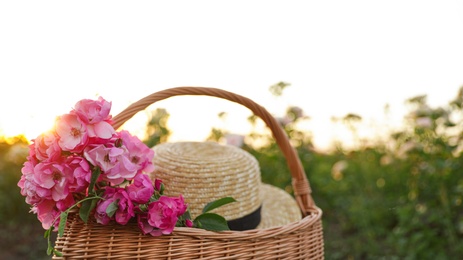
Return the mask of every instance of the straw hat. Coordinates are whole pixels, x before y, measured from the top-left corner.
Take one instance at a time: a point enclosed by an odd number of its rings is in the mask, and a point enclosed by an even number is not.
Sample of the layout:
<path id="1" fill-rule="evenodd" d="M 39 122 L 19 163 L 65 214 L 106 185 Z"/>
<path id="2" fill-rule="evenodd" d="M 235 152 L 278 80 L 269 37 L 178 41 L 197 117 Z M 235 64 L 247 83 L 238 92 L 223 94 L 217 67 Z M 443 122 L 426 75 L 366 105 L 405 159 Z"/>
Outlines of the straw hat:
<path id="1" fill-rule="evenodd" d="M 233 197 L 237 201 L 218 208 L 212 211 L 223 216 L 228 222 L 232 230 L 262 229 L 279 226 L 298 221 L 302 218 L 300 210 L 294 198 L 282 189 L 261 182 L 260 168 L 257 161 L 252 155 L 240 148 L 228 145 L 223 145 L 213 142 L 176 142 L 158 144 L 153 148 L 155 153 L 154 160 L 155 169 L 150 177 L 161 179 L 166 185 L 165 195 L 174 196 L 183 195 L 193 218 L 200 214 L 205 205 L 214 200 L 229 196 Z"/>

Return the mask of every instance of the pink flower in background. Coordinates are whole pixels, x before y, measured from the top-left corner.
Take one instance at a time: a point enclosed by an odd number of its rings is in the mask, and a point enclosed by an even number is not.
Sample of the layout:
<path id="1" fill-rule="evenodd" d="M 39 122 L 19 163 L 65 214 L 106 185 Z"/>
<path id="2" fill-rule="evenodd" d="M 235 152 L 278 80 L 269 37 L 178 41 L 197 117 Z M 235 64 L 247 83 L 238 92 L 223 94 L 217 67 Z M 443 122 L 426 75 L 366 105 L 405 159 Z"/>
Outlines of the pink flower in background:
<path id="1" fill-rule="evenodd" d="M 137 172 L 137 166 L 130 161 L 128 152 L 124 149 L 112 146 L 108 147 L 102 144 L 90 146 L 85 149 L 84 154 L 85 157 L 92 165 L 99 166 L 104 174 L 104 177 L 112 183 L 112 184 L 117 185 L 121 183 L 126 179 L 133 179 Z"/>
<path id="2" fill-rule="evenodd" d="M 161 196 L 158 200 L 153 202 L 149 204 L 148 211 L 147 220 L 150 226 L 157 228 L 149 233 L 154 236 L 164 234 L 171 234 L 177 222 L 179 216 L 183 215 L 188 207 L 184 203 L 183 197 L 181 196 L 177 198 L 173 197 Z"/>
<path id="3" fill-rule="evenodd" d="M 128 151 L 130 155 L 130 161 L 137 166 L 138 173 L 145 172 L 151 172 L 155 169 L 152 163 L 152 159 L 154 155 L 154 151 L 148 147 L 137 137 L 131 135 L 128 131 L 122 130 L 120 133 L 120 137 L 124 146 L 125 146 Z"/>
<path id="4" fill-rule="evenodd" d="M 147 203 L 153 194 L 154 192 L 154 188 L 151 180 L 149 176 L 145 174 L 139 174 L 134 178 L 134 182 L 130 185 L 127 186 L 126 189 L 130 199 L 134 202 L 138 203 L 143 204 Z"/>
<path id="5" fill-rule="evenodd" d="M 35 154 L 38 160 L 58 160 L 58 159 L 61 155 L 61 149 L 58 143 L 58 140 L 55 132 L 49 131 L 40 135 L 35 139 L 33 141 L 33 145 L 32 147 L 34 148 Z"/>
<path id="6" fill-rule="evenodd" d="M 235 134 L 226 134 L 225 136 L 226 144 L 238 147 L 242 147 L 244 143 L 244 137 L 243 135 Z"/>
<path id="7" fill-rule="evenodd" d="M 67 151 L 76 152 L 80 152 L 87 143 L 88 141 L 87 127 L 76 115 L 66 114 L 58 119 L 56 123 L 56 132 L 59 137 L 59 145 L 63 151 Z"/>

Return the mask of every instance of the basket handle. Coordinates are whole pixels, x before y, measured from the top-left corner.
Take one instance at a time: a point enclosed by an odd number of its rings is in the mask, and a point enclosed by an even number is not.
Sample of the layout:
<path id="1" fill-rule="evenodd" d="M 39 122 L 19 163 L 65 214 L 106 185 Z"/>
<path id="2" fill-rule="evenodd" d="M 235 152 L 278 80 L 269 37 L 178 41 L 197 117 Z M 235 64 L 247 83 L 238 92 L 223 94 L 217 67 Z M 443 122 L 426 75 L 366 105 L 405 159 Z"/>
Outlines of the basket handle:
<path id="1" fill-rule="evenodd" d="M 296 200 L 302 212 L 305 216 L 314 211 L 316 207 L 311 195 L 310 185 L 307 178 L 296 150 L 292 147 L 286 134 L 278 122 L 267 110 L 250 99 L 237 94 L 220 89 L 203 87 L 175 87 L 156 92 L 145 97 L 132 104 L 113 118 L 113 126 L 116 130 L 137 113 L 145 109 L 153 103 L 175 96 L 184 95 L 202 95 L 216 97 L 228 100 L 242 105 L 251 110 L 254 114 L 262 119 L 270 129 L 280 149 L 285 157 L 292 176 L 292 183 L 294 190 Z"/>

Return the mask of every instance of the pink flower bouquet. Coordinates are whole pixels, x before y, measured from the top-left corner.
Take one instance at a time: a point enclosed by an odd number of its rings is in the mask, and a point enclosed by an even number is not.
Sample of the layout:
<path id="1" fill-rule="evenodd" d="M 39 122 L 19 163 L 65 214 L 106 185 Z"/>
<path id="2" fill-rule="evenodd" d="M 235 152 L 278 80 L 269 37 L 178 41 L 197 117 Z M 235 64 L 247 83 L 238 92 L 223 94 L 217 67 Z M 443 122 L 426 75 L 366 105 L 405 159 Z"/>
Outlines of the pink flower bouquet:
<path id="1" fill-rule="evenodd" d="M 168 197 L 163 195 L 164 186 L 161 180 L 151 180 L 148 175 L 154 168 L 152 161 L 155 153 L 135 136 L 124 130 L 117 132 L 112 126 L 110 111 L 111 103 L 100 97 L 96 100 L 85 99 L 77 102 L 71 111 L 57 118 L 53 129 L 40 135 L 32 141 L 27 159 L 22 169 L 22 176 L 18 184 L 26 202 L 31 205 L 31 212 L 35 213 L 45 230 L 45 237 L 49 239 L 51 231 L 58 231 L 58 235 L 62 236 L 69 212 L 74 209 L 85 223 L 92 217 L 100 224 L 105 225 L 112 223 L 125 225 L 132 220 L 137 221 L 141 233 L 156 236 L 171 233 L 176 226 L 209 228 L 208 221 L 191 220 L 187 207 L 182 196 L 176 197 Z M 211 221 L 215 223 L 211 230 L 228 230 L 228 225 L 223 217 L 216 215 Z M 235 201 L 231 198 L 225 198 L 211 203 L 210 209 Z M 53 247 L 49 246 L 48 253 L 60 254 Z M 223 224 L 217 228 L 217 221 Z M 207 212 L 208 216 L 214 215 Z"/>

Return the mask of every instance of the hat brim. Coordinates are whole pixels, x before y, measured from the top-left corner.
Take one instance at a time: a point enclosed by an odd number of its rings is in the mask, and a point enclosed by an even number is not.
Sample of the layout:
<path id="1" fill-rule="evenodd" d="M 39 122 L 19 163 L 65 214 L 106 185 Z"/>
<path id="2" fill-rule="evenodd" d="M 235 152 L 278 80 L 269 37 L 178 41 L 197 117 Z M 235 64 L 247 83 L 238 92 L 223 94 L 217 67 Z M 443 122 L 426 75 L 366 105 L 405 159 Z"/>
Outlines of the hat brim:
<path id="1" fill-rule="evenodd" d="M 261 219 L 260 223 L 257 227 L 257 229 L 263 229 L 281 226 L 284 225 L 301 220 L 302 214 L 300 209 L 297 204 L 296 200 L 288 193 L 282 189 L 271 185 L 262 183 L 261 188 L 262 204 L 261 215 Z"/>

